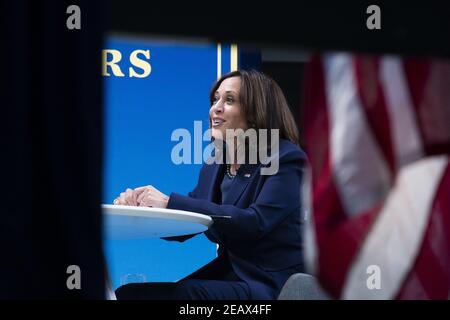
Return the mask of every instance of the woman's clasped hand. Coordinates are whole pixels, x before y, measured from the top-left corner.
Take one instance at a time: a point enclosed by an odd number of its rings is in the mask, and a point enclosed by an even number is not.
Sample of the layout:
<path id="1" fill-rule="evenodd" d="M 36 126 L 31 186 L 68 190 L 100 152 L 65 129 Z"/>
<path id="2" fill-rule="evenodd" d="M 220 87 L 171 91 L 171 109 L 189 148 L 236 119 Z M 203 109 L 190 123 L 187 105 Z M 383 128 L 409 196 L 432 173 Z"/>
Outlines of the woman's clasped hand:
<path id="1" fill-rule="evenodd" d="M 114 198 L 113 204 L 118 205 L 136 206 L 140 206 L 162 208 L 166 208 L 168 203 L 169 197 L 154 187 L 150 185 L 146 186 L 142 186 L 135 189 L 128 188 L 123 192 L 115 199 Z"/>

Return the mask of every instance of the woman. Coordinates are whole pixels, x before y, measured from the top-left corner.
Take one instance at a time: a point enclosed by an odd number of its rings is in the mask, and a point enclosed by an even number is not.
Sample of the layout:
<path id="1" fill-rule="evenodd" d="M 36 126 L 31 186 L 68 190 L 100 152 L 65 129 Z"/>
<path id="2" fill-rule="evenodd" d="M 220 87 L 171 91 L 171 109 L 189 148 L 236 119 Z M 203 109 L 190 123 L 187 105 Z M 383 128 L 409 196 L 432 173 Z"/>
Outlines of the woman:
<path id="1" fill-rule="evenodd" d="M 227 133 L 232 129 L 248 130 L 279 129 L 278 153 L 272 152 L 278 162 L 278 171 L 270 176 L 261 174 L 262 168 L 271 165 L 262 162 L 238 164 L 236 150 L 230 164 L 206 164 L 202 167 L 196 188 L 186 196 L 173 193 L 168 196 L 149 186 L 123 192 L 113 203 L 122 205 L 133 205 L 185 210 L 210 215 L 230 215 L 231 219 L 216 219 L 211 228 L 204 233 L 213 242 L 218 244 L 218 257 L 199 270 L 175 283 L 159 283 L 129 284 L 117 289 L 116 296 L 120 299 L 276 299 L 283 285 L 290 275 L 303 271 L 301 223 L 302 219 L 300 195 L 302 170 L 306 157 L 298 146 L 299 140 L 295 123 L 282 91 L 274 81 L 260 72 L 240 70 L 224 75 L 213 87 L 210 94 L 211 107 L 209 113 L 213 139 L 228 141 Z M 167 240 L 183 241 L 193 236 L 168 238 Z"/>

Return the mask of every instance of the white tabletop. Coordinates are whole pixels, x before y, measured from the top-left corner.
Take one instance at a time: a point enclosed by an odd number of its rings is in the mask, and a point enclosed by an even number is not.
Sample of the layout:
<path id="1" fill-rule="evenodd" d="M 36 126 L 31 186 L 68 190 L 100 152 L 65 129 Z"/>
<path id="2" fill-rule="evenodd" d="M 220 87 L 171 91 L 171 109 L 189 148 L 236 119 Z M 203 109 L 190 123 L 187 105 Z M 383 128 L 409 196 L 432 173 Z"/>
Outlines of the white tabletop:
<path id="1" fill-rule="evenodd" d="M 212 224 L 213 222 L 210 216 L 197 213 L 179 210 L 144 207 L 102 204 L 102 207 L 105 238 L 109 240 L 128 239 L 141 239 L 159 237 L 166 237 L 187 235 L 206 231 Z"/>

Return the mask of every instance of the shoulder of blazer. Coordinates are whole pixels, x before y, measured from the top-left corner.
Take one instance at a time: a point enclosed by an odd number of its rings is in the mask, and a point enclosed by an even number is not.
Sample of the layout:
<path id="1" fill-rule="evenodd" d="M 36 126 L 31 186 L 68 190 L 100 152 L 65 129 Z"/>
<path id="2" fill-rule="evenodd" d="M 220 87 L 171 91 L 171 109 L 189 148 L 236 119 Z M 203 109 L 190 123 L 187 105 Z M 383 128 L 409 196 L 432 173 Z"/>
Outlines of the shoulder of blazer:
<path id="1" fill-rule="evenodd" d="M 211 164 L 205 163 L 204 163 L 201 168 L 200 173 L 201 174 L 209 173 L 210 172 L 212 173 L 218 167 L 216 166 L 220 166 L 220 164 L 214 163 L 209 163 Z"/>
<path id="2" fill-rule="evenodd" d="M 293 161 L 297 161 L 302 162 L 306 161 L 307 159 L 306 153 L 297 145 L 288 140 L 284 139 L 280 139 L 279 148 L 278 152 L 279 162 L 282 163 Z"/>
<path id="3" fill-rule="evenodd" d="M 306 161 L 307 159 L 306 153 L 297 145 L 288 140 L 284 139 L 280 139 L 279 146 L 278 154 L 280 163 L 283 163 L 297 160 L 301 162 Z M 200 175 L 209 174 L 213 174 L 217 168 L 220 164 L 213 163 L 209 164 L 205 163 L 201 168 Z"/>
<path id="4" fill-rule="evenodd" d="M 199 180 L 202 179 L 206 178 L 207 180 L 216 176 L 216 174 L 217 174 L 221 164 L 213 163 L 207 164 L 209 163 L 204 163 L 201 168 L 199 174 Z"/>

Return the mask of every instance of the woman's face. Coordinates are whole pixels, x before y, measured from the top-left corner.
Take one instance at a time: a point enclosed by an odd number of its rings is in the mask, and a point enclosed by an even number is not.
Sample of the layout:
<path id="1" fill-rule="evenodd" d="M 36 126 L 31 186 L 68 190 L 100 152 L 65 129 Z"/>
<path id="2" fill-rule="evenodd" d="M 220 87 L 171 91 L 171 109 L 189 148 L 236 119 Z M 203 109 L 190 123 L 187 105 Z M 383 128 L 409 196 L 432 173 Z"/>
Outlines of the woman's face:
<path id="1" fill-rule="evenodd" d="M 215 93 L 212 105 L 209 112 L 212 131 L 212 136 L 216 139 L 224 139 L 226 136 L 226 129 L 240 129 L 247 130 L 247 122 L 244 115 L 242 113 L 241 105 L 239 100 L 241 81 L 240 77 L 233 77 L 223 80 Z"/>

